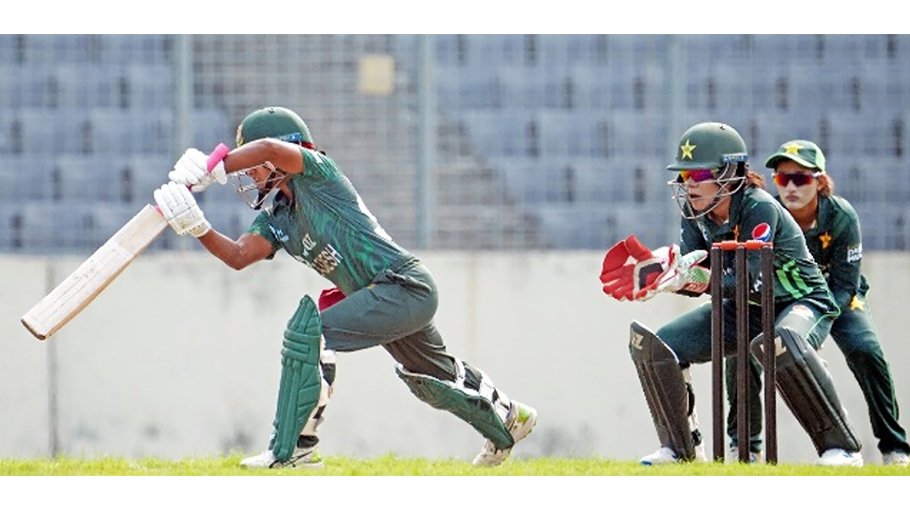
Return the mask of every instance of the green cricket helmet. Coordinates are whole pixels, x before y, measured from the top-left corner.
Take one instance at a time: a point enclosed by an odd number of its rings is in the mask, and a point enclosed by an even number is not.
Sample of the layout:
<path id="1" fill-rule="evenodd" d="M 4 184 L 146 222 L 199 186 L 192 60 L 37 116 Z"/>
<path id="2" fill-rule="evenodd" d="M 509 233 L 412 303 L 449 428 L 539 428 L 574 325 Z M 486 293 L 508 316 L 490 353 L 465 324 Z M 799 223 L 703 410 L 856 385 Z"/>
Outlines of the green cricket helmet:
<path id="1" fill-rule="evenodd" d="M 766 160 L 765 166 L 769 168 L 776 169 L 782 160 L 788 159 L 793 161 L 806 168 L 815 169 L 820 172 L 825 172 L 826 159 L 821 149 L 814 142 L 806 140 L 791 140 L 782 144 L 777 151 Z"/>
<path id="2" fill-rule="evenodd" d="M 314 148 L 315 144 L 306 124 L 296 113 L 289 109 L 282 107 L 273 106 L 260 109 L 253 112 L 246 116 L 237 128 L 236 139 L 236 146 L 240 147 L 246 143 L 263 138 L 273 138 L 293 143 L 297 143 L 309 148 Z"/>
<path id="3" fill-rule="evenodd" d="M 673 190 L 673 196 L 684 218 L 696 219 L 709 213 L 718 207 L 725 198 L 733 196 L 743 188 L 746 182 L 746 163 L 748 159 L 747 147 L 743 139 L 735 129 L 726 124 L 715 122 L 705 122 L 694 125 L 684 132 L 679 141 L 675 162 L 666 168 L 671 171 L 680 172 L 679 176 L 667 183 Z M 694 209 L 689 199 L 690 188 L 683 173 L 690 170 L 710 170 L 711 172 L 702 177 L 696 176 L 687 177 L 698 182 L 707 181 L 715 183 L 718 187 L 709 205 L 700 211 Z"/>
<path id="4" fill-rule="evenodd" d="M 746 162 L 748 158 L 747 148 L 743 139 L 735 129 L 728 125 L 716 122 L 705 122 L 694 125 L 684 132 L 679 141 L 675 162 L 666 168 L 671 171 L 679 171 L 693 169 L 709 169 L 726 167 L 730 163 Z"/>
<path id="5" fill-rule="evenodd" d="M 236 144 L 238 148 L 247 143 L 260 139 L 271 138 L 297 144 L 310 149 L 316 149 L 312 137 L 304 121 L 293 111 L 283 107 L 272 106 L 257 110 L 246 116 L 237 128 Z M 258 182 L 248 173 L 249 169 L 230 174 L 241 197 L 252 209 L 258 210 L 268 203 L 273 203 L 279 184 L 289 176 L 271 163 L 267 161 L 261 164 L 270 170 L 268 176 L 263 182 Z"/>

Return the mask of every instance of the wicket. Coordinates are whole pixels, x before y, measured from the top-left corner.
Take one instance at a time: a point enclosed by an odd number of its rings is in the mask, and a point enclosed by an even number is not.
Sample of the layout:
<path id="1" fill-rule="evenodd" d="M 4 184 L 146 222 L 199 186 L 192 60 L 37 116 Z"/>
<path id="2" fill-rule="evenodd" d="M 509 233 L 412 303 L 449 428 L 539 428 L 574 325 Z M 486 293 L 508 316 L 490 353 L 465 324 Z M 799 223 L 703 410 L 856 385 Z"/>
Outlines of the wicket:
<path id="1" fill-rule="evenodd" d="M 775 387 L 776 379 L 774 319 L 775 321 L 773 250 L 772 244 L 755 240 L 743 242 L 731 241 L 715 242 L 710 250 L 711 277 L 712 323 L 711 331 L 712 349 L 713 458 L 714 462 L 723 462 L 725 430 L 724 423 L 724 320 L 722 283 L 723 277 L 723 252 L 734 251 L 737 369 L 736 373 L 738 457 L 739 462 L 749 462 L 750 452 L 749 408 L 750 360 L 749 280 L 746 259 L 747 252 L 759 250 L 761 258 L 761 307 L 762 311 L 764 402 L 764 422 L 766 462 L 776 464 L 778 459 L 777 444 Z"/>

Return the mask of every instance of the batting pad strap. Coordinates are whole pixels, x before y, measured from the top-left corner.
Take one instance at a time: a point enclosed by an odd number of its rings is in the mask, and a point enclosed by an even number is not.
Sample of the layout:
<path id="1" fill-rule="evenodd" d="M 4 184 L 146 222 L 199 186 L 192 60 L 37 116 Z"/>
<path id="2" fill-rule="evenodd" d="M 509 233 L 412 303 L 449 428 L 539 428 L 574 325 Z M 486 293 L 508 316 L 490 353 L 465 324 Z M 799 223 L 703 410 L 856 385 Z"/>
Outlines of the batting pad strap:
<path id="1" fill-rule="evenodd" d="M 828 449 L 839 448 L 851 452 L 860 451 L 861 443 L 850 426 L 843 407 L 836 393 L 830 373 L 814 349 L 802 335 L 788 328 L 780 327 L 776 331 L 775 346 L 776 368 L 776 384 L 785 402 L 810 437 L 819 455 Z M 763 363 L 763 337 L 760 335 L 750 343 L 753 356 Z"/>
<path id="2" fill-rule="evenodd" d="M 691 460 L 695 458 L 694 419 L 694 395 L 690 390 L 676 356 L 664 342 L 646 327 L 634 320 L 631 325 L 629 350 L 639 378 L 661 445 L 671 448 L 681 460 Z"/>
<path id="3" fill-rule="evenodd" d="M 318 404 L 322 387 L 322 375 L 319 367 L 321 331 L 322 327 L 316 305 L 309 296 L 304 296 L 294 314 L 289 321 L 285 332 L 282 353 L 282 365 L 276 414 L 274 423 L 275 431 L 271 449 L 277 459 L 283 461 L 290 458 L 296 446 L 298 436 Z"/>
<path id="4" fill-rule="evenodd" d="M 500 449 L 511 448 L 515 442 L 497 410 L 497 393 L 492 388 L 481 385 L 482 392 L 466 387 L 461 376 L 455 382 L 443 381 L 428 375 L 410 372 L 399 363 L 396 367 L 397 374 L 417 398 L 438 409 L 450 412 L 466 422 Z M 456 360 L 456 366 L 462 363 Z M 460 375 L 463 369 L 458 371 Z"/>

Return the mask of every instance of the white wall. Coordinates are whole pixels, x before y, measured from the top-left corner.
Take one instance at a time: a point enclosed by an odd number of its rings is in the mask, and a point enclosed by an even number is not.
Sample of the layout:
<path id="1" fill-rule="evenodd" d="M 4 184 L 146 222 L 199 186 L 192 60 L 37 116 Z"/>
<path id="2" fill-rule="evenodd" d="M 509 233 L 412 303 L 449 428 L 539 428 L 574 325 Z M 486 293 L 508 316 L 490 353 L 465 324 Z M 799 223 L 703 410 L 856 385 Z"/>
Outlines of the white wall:
<path id="1" fill-rule="evenodd" d="M 59 281 L 82 261 L 78 258 L 48 259 L 2 256 L 0 264 L 0 457 L 44 457 L 55 451 L 73 456 L 178 457 L 213 455 L 231 451 L 257 452 L 265 447 L 273 418 L 282 330 L 302 294 L 316 295 L 328 284 L 309 269 L 282 255 L 241 272 L 230 271 L 205 253 L 143 255 L 86 310 L 47 342 L 38 342 L 19 324 L 19 317 L 46 292 L 50 281 Z M 442 300 L 437 322 L 451 352 L 482 368 L 512 397 L 532 404 L 541 412 L 538 428 L 515 452 L 516 456 L 578 456 L 633 460 L 659 446 L 628 352 L 628 323 L 634 318 L 656 328 L 699 301 L 676 296 L 661 296 L 647 303 L 618 303 L 601 294 L 598 278 L 602 252 L 453 253 L 431 252 L 422 257 L 438 280 Z M 483 441 L 468 425 L 415 399 L 394 374 L 392 359 L 381 349 L 339 355 L 337 388 L 322 433 L 324 454 L 369 457 L 392 453 L 403 456 L 472 458 Z M 868 253 L 864 267 L 872 283 L 871 301 L 878 330 L 892 368 L 901 407 L 910 409 L 910 344 L 904 339 L 902 316 L 910 283 L 910 253 Z M 880 461 L 862 396 L 833 341 L 828 341 L 821 353 L 829 362 L 842 398 L 863 441 L 867 463 Z M 815 456 L 810 442 L 783 404 L 779 404 L 780 457 L 783 462 L 810 462 Z M 702 426 L 711 445 L 708 365 L 693 369 Z"/>

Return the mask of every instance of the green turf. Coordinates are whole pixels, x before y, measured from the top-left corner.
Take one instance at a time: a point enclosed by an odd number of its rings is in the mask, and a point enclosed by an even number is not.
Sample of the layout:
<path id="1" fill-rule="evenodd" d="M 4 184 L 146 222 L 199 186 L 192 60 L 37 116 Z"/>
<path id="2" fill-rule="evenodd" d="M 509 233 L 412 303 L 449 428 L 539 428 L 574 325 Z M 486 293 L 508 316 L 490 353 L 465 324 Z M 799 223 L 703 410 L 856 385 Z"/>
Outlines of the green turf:
<path id="1" fill-rule="evenodd" d="M 247 470 L 237 466 L 242 456 L 238 454 L 223 457 L 170 460 L 152 459 L 130 460 L 119 458 L 85 459 L 69 458 L 43 459 L 0 459 L 0 476 L 247 476 L 251 475 L 276 476 L 626 476 L 648 475 L 669 476 L 795 476 L 800 475 L 823 476 L 831 475 L 850 476 L 910 476 L 910 468 L 872 465 L 861 468 L 827 468 L 810 465 L 783 464 L 778 466 L 698 463 L 651 467 L 641 466 L 634 462 L 599 459 L 572 459 L 538 458 L 525 460 L 513 459 L 496 468 L 478 468 L 465 461 L 452 459 L 440 460 L 386 456 L 367 459 L 355 459 L 343 457 L 326 457 L 324 469 L 290 470 Z"/>

